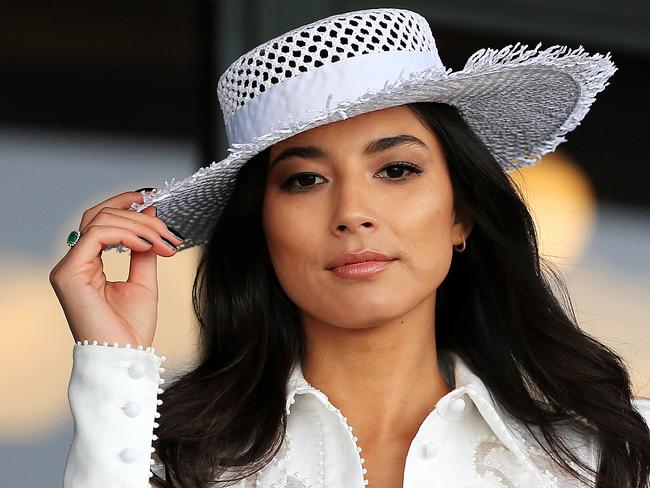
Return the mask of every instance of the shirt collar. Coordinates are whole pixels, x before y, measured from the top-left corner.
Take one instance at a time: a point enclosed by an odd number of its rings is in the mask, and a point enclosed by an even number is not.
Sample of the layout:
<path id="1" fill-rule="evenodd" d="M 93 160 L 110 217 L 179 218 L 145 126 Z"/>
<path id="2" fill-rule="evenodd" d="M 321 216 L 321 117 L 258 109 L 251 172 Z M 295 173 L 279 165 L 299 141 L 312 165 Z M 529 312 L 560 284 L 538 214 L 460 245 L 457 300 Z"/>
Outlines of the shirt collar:
<path id="1" fill-rule="evenodd" d="M 525 433 L 520 427 L 518 420 L 512 416 L 496 402 L 483 382 L 477 375 L 473 373 L 461 357 L 451 350 L 439 349 L 437 354 L 440 371 L 447 382 L 454 389 L 440 398 L 435 407 L 444 418 L 459 420 L 473 408 L 469 403 L 471 401 L 499 439 L 539 480 L 541 486 L 548 486 L 547 478 L 543 473 L 543 467 L 535 463 L 526 441 L 523 437 Z M 304 376 L 300 362 L 296 360 L 287 382 L 286 413 L 290 415 L 290 407 L 294 403 L 296 394 L 309 393 L 319 398 L 324 404 L 328 404 L 328 398 L 324 393 L 307 382 Z"/>
<path id="2" fill-rule="evenodd" d="M 451 401 L 465 395 L 470 394 L 469 389 L 473 389 L 475 394 L 485 400 L 494 408 L 494 403 L 481 379 L 472 372 L 460 356 L 455 352 L 440 348 L 437 355 L 439 368 L 446 381 L 454 390 L 443 396 L 436 405 L 436 408 L 442 408 L 447 410 Z M 290 406 L 294 403 L 296 394 L 308 392 L 314 394 L 322 400 L 327 400 L 327 396 L 315 387 L 308 383 L 304 376 L 301 364 L 298 360 L 294 365 L 287 382 L 286 412 L 290 414 Z"/>

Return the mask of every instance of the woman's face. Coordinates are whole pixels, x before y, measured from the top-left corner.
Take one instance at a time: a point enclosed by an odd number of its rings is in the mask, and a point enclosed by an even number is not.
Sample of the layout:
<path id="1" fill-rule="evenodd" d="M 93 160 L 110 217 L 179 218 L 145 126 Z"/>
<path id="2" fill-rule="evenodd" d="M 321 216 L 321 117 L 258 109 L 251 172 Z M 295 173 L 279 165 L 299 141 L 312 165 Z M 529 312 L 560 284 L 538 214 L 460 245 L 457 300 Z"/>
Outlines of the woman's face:
<path id="1" fill-rule="evenodd" d="M 263 208 L 263 226 L 273 267 L 284 291 L 303 313 L 315 319 L 337 327 L 364 328 L 399 318 L 427 299 L 435 300 L 435 291 L 448 273 L 454 245 L 462 243 L 461 231 L 466 238 L 471 229 L 454 222 L 452 188 L 443 152 L 436 136 L 405 105 L 371 112 L 311 129 L 280 142 L 271 147 Z M 348 251 L 356 252 L 367 249 L 379 251 L 395 259 L 380 272 L 357 280 L 341 277 L 327 267 L 334 258 Z"/>

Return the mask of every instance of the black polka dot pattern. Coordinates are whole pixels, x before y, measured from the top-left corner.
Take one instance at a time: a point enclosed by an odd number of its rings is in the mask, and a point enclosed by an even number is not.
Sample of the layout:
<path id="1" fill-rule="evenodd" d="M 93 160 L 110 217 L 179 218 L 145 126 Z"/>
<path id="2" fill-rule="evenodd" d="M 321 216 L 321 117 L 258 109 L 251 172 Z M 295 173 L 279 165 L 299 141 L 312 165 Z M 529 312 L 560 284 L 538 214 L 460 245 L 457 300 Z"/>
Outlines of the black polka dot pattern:
<path id="1" fill-rule="evenodd" d="M 238 58 L 220 77 L 217 88 L 218 98 L 227 123 L 235 111 L 259 94 L 276 84 L 305 72 L 351 57 L 383 51 L 413 51 L 426 52 L 435 51 L 434 41 L 428 24 L 423 17 L 411 11 L 398 9 L 382 9 L 380 13 L 376 10 L 361 10 L 332 16 L 292 30 L 257 47 Z"/>

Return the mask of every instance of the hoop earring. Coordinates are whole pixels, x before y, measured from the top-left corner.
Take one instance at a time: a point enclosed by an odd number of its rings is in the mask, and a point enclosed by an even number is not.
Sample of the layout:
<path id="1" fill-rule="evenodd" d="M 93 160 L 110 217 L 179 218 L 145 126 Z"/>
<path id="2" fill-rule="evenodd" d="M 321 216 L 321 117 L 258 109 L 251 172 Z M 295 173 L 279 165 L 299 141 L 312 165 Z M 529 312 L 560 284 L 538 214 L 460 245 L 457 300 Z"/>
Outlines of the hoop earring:
<path id="1" fill-rule="evenodd" d="M 466 242 L 463 234 L 461 232 L 461 236 L 463 240 L 461 249 L 457 247 L 459 245 L 454 245 L 453 248 L 459 253 L 464 251 L 466 247 Z"/>

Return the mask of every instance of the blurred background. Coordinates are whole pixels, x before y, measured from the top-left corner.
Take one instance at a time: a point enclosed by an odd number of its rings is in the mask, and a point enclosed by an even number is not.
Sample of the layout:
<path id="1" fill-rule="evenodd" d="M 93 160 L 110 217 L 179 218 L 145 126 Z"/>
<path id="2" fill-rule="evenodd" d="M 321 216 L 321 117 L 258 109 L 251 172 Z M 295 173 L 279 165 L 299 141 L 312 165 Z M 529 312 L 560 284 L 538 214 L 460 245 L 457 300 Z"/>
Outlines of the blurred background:
<path id="1" fill-rule="evenodd" d="M 148 0 L 102 3 L 71 0 L 60 2 L 34 0 L 25 2 L 3 2 L 0 18 L 0 181 L 0 325 L 2 333 L 0 363 L 2 369 L 0 413 L 0 485 L 13 488 L 62 486 L 63 471 L 74 429 L 66 395 L 72 360 L 73 339 L 48 279 L 49 272 L 67 251 L 66 236 L 79 225 L 82 211 L 115 194 L 179 179 L 226 155 L 225 133 L 216 95 L 216 81 L 223 70 L 241 54 L 288 29 L 343 11 L 381 6 L 411 8 L 429 19 L 443 63 L 454 71 L 462 69 L 468 57 L 480 48 L 500 48 L 518 41 L 528 44 L 583 46 L 589 52 L 610 52 L 618 69 L 605 92 L 599 93 L 588 115 L 555 152 L 514 178 L 526 193 L 539 230 L 543 254 L 563 271 L 581 327 L 620 353 L 628 363 L 637 395 L 650 396 L 650 176 L 649 97 L 650 75 L 650 5 L 647 1 L 563 0 L 458 0 L 373 2 L 334 0 L 314 2 L 279 0 L 190 1 Z M 159 258 L 160 300 L 156 352 L 167 356 L 166 369 L 178 368 L 193 354 L 195 325 L 190 306 L 190 294 L 197 253 L 194 248 L 171 258 Z M 108 279 L 125 280 L 128 270 L 128 254 L 104 253 Z"/>

